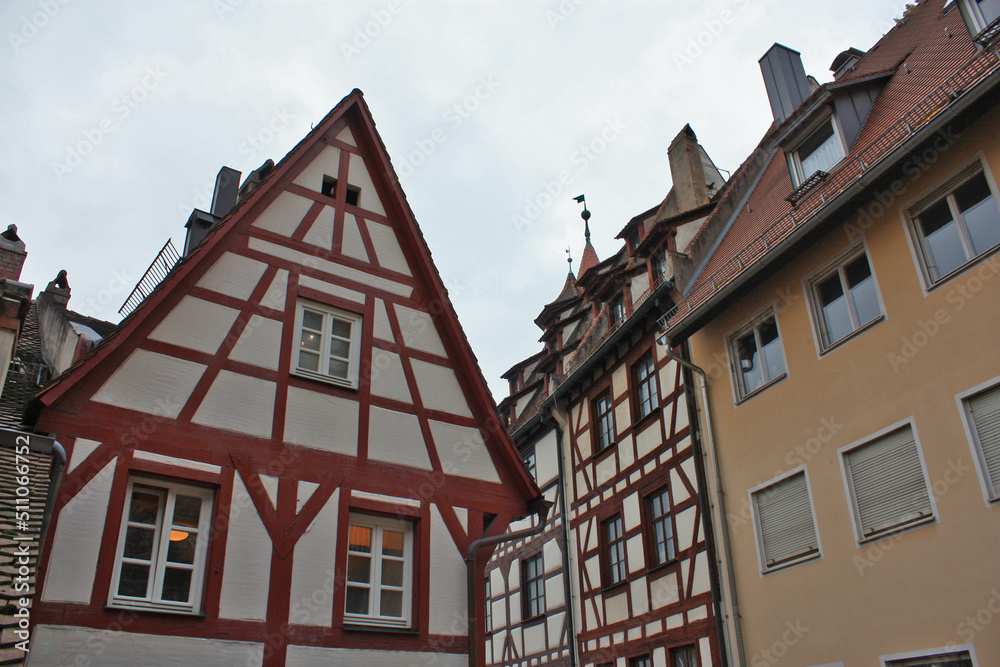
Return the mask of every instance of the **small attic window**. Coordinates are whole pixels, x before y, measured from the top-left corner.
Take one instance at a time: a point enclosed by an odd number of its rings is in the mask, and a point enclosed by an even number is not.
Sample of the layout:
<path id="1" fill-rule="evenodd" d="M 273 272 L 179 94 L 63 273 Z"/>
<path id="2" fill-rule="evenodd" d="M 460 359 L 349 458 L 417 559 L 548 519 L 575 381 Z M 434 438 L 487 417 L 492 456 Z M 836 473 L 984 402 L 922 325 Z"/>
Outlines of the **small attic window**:
<path id="1" fill-rule="evenodd" d="M 324 174 L 321 189 L 321 194 L 335 199 L 336 195 L 337 179 Z M 360 194 L 360 188 L 347 184 L 346 203 L 352 206 L 357 206 Z"/>
<path id="2" fill-rule="evenodd" d="M 793 183 L 797 187 L 818 171 L 830 172 L 832 168 L 844 158 L 846 154 L 835 117 L 831 117 L 810 135 L 792 152 L 788 154 L 789 165 Z"/>

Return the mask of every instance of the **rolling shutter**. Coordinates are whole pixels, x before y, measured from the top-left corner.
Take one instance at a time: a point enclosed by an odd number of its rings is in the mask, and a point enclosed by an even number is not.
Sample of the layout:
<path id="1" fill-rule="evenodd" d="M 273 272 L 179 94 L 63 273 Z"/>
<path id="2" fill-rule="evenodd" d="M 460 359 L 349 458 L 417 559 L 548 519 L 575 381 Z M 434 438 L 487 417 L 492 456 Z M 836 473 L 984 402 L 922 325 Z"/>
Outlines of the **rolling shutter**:
<path id="1" fill-rule="evenodd" d="M 801 558 L 818 553 L 818 539 L 809 499 L 805 473 L 801 472 L 753 494 L 754 499 L 765 567 L 770 568 Z"/>
<path id="2" fill-rule="evenodd" d="M 862 538 L 867 539 L 892 530 L 933 517 L 927 482 L 921 466 L 914 436 L 911 427 L 907 426 L 851 451 L 846 454 L 848 474 L 853 492 Z"/>
<path id="3" fill-rule="evenodd" d="M 972 420 L 981 459 L 988 482 L 991 498 L 997 498 L 1000 494 L 1000 387 L 995 387 L 968 400 L 968 407 Z"/>

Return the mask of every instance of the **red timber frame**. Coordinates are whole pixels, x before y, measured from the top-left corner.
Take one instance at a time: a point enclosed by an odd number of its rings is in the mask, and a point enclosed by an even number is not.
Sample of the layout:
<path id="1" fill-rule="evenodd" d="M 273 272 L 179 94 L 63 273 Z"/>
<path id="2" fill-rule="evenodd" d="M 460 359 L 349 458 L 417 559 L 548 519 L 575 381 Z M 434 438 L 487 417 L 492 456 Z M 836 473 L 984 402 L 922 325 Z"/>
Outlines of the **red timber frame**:
<path id="1" fill-rule="evenodd" d="M 459 552 L 464 555 L 471 540 L 504 532 L 511 521 L 527 515 L 528 501 L 539 495 L 496 415 L 493 402 L 359 90 L 346 97 L 207 237 L 108 339 L 36 398 L 37 429 L 55 434 L 71 454 L 77 438 L 103 443 L 64 476 L 58 495 L 50 535 L 58 529 L 60 511 L 110 462 L 115 460 L 114 477 L 90 604 L 35 601 L 32 622 L 102 629 L 125 625 L 128 632 L 265 642 L 264 667 L 284 665 L 288 644 L 329 647 L 369 647 L 374 638 L 384 650 L 469 652 L 466 634 L 432 635 L 428 628 L 430 503 L 435 503 Z M 379 630 L 354 631 L 343 628 L 343 559 L 337 559 L 333 626 L 288 625 L 294 546 L 315 517 L 339 488 L 338 554 L 345 548 L 347 513 L 352 509 L 410 519 L 416 527 L 413 630 L 404 632 Z M 107 601 L 129 475 L 137 473 L 210 486 L 216 490 L 201 616 L 109 608 Z M 357 391 L 291 375 L 296 300 L 302 297 L 362 314 L 360 385 Z M 229 512 L 236 476 L 242 481 L 271 540 L 270 583 L 264 622 L 219 618 Z M 91 401 L 94 394 L 138 348 L 205 365 L 205 371 L 184 405 L 164 406 L 164 417 Z M 359 402 L 357 457 L 284 443 L 286 398 L 290 386 Z M 269 437 L 253 437 L 192 422 L 216 377 L 224 370 L 275 383 L 273 424 Z M 209 354 L 150 339 L 151 332 L 187 294 L 239 312 L 219 351 Z M 423 470 L 368 459 L 369 416 L 372 405 L 417 416 L 433 469 Z M 341 149 L 338 182 L 346 183 L 350 155 L 361 155 L 386 211 L 384 216 L 346 204 L 347 187 L 337 188 L 334 199 L 292 183 L 327 144 Z M 444 468 L 433 443 L 429 420 L 479 429 L 501 483 L 485 482 L 455 475 Z M 340 255 L 344 215 L 353 215 L 370 258 L 376 257 L 366 220 L 392 225 L 413 273 L 411 277 Z M 449 356 L 445 358 L 374 337 L 375 299 L 383 299 L 395 341 L 404 341 L 396 308 L 403 306 L 430 314 Z M 418 360 L 453 368 L 472 414 L 471 418 L 426 408 L 418 390 L 412 365 Z M 227 252 L 263 262 L 267 267 L 246 301 L 198 287 L 198 280 Z M 230 351 L 257 316 L 282 322 L 280 364 L 276 371 L 228 359 Z M 409 298 L 251 249 L 253 238 L 295 250 L 413 288 Z M 290 238 L 250 225 L 285 190 L 314 202 Z M 412 405 L 371 394 L 374 349 L 398 354 L 412 395 Z M 336 206 L 332 251 L 300 243 L 325 205 Z M 364 294 L 361 305 L 300 286 L 300 275 L 318 279 Z M 217 475 L 151 461 L 132 455 L 140 450 L 221 468 Z M 283 310 L 275 310 L 266 292 L 280 269 L 288 271 Z M 418 508 L 351 498 L 351 490 L 417 500 Z M 297 508 L 297 484 L 302 481 L 318 485 L 304 506 Z M 274 503 L 261 483 L 261 474 L 279 478 Z M 41 556 L 39 581 L 44 583 L 52 550 L 51 538 Z M 335 139 L 349 126 L 358 146 Z M 484 573 L 488 549 L 475 559 L 479 574 Z M 467 509 L 467 530 L 455 508 Z M 482 586 L 475 593 L 481 608 Z"/>

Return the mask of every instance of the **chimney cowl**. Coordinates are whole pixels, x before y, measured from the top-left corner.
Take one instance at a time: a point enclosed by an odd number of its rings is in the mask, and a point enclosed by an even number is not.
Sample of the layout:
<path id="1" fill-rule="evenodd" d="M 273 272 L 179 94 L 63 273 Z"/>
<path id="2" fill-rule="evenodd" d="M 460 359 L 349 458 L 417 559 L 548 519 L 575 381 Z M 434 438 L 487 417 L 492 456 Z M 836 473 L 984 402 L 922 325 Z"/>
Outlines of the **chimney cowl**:
<path id="1" fill-rule="evenodd" d="M 865 55 L 865 52 L 853 47 L 852 47 L 837 55 L 830 67 L 830 71 L 834 73 L 834 79 L 838 80 L 846 74 L 861 57 Z"/>

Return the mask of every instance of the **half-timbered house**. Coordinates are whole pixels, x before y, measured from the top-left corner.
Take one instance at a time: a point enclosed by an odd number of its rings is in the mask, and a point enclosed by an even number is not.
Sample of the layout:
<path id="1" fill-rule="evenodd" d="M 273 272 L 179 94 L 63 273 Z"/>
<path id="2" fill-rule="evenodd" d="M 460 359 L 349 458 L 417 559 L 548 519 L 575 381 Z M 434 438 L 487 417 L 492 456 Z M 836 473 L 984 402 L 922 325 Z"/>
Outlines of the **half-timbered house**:
<path id="1" fill-rule="evenodd" d="M 185 257 L 110 337 L 38 395 L 32 413 L 37 431 L 54 434 L 69 455 L 41 565 L 40 596 L 34 608 L 31 664 L 369 665 L 467 665 L 469 580 L 482 581 L 490 549 L 469 553 L 477 539 L 504 534 L 509 524 L 544 505 L 499 421 L 489 393 L 359 90 L 348 95 L 277 165 L 267 162 L 240 189 L 220 178 L 213 212 L 193 215 Z M 482 607 L 482 587 L 472 586 L 471 608 Z"/>

